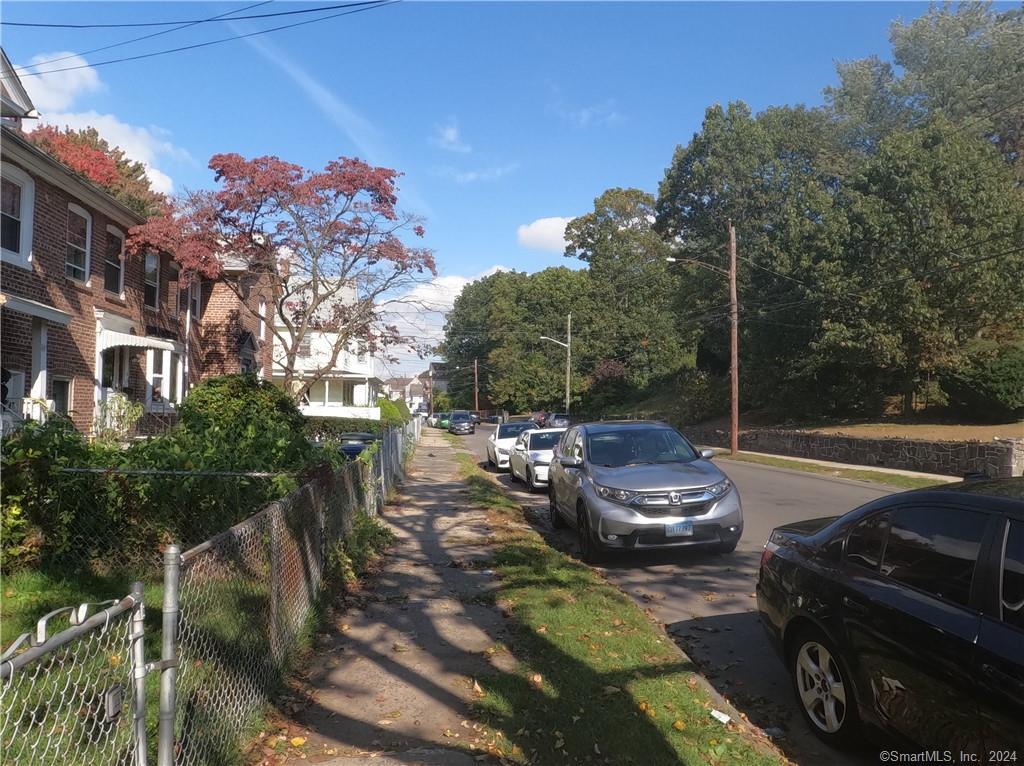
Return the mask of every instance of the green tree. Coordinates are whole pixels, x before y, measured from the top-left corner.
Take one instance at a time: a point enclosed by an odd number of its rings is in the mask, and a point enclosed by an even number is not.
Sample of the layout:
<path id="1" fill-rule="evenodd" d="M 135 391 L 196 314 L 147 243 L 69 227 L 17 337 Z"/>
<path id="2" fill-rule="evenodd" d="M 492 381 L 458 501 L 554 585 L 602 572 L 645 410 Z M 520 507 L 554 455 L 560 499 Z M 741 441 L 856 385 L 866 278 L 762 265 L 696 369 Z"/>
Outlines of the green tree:
<path id="1" fill-rule="evenodd" d="M 937 116 L 922 128 L 891 134 L 881 141 L 877 152 L 847 184 L 842 195 L 851 230 L 841 260 L 846 290 L 829 295 L 824 330 L 813 351 L 816 358 L 855 357 L 886 373 L 904 396 L 904 411 L 911 409 L 914 391 L 924 374 L 963 364 L 965 344 L 989 326 L 1024 322 L 1024 195 L 1013 179 L 1012 171 L 993 145 L 951 125 L 947 119 Z"/>
<path id="2" fill-rule="evenodd" d="M 838 64 L 840 85 L 825 89 L 826 99 L 843 126 L 850 141 L 874 151 L 882 137 L 894 131 L 919 126 L 938 114 L 997 145 L 1004 158 L 1015 165 L 1018 180 L 1024 179 L 1024 104 L 1019 96 L 1024 90 L 1024 11 L 1020 7 L 997 13 L 990 3 L 966 2 L 933 7 L 907 24 L 897 19 L 889 28 L 894 62 L 901 72 L 897 74 L 893 66 L 874 57 Z"/>
<path id="3" fill-rule="evenodd" d="M 566 256 L 580 259 L 589 265 L 589 288 L 593 301 L 602 307 L 579 335 L 584 339 L 578 361 L 587 369 L 591 379 L 609 382 L 618 377 L 626 390 L 646 387 L 652 380 L 677 371 L 690 357 L 676 325 L 672 310 L 677 291 L 676 280 L 666 260 L 672 251 L 653 228 L 655 205 L 654 196 L 639 189 L 608 189 L 594 201 L 594 211 L 572 220 L 566 228 Z"/>

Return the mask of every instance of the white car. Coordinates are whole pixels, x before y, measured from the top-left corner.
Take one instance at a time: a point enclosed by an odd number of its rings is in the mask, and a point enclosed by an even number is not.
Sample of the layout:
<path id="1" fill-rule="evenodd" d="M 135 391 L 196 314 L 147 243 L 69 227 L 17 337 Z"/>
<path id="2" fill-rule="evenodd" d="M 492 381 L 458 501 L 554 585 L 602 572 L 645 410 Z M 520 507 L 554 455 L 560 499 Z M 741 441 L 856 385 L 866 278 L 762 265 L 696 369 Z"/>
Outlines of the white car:
<path id="1" fill-rule="evenodd" d="M 437 427 L 439 422 L 439 414 L 435 413 L 428 416 L 426 421 L 428 426 L 433 427 Z"/>
<path id="2" fill-rule="evenodd" d="M 516 439 L 509 457 L 510 474 L 513 481 L 520 479 L 528 485 L 532 492 L 547 486 L 549 466 L 552 458 L 554 448 L 566 428 L 552 428 L 550 429 L 537 429 L 525 431 Z"/>
<path id="3" fill-rule="evenodd" d="M 510 452 L 518 437 L 525 431 L 538 428 L 535 422 L 529 421 L 518 421 L 498 425 L 488 439 L 486 444 L 488 465 L 503 469 L 508 467 Z"/>

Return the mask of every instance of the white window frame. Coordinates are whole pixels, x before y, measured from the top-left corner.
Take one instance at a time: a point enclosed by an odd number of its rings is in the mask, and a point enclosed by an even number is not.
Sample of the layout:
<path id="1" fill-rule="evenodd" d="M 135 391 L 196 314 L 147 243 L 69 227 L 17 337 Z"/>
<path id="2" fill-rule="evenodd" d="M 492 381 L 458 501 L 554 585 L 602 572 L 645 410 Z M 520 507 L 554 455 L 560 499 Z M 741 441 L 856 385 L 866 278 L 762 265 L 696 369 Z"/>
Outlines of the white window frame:
<path id="1" fill-rule="evenodd" d="M 112 235 L 120 239 L 121 243 L 121 247 L 119 255 L 120 267 L 119 283 L 116 293 L 106 288 L 106 267 L 108 263 L 108 251 L 104 250 L 104 272 L 103 276 L 105 292 L 113 295 L 116 294 L 122 301 L 125 297 L 124 289 L 125 273 L 125 252 L 126 238 L 123 232 L 118 228 L 108 224 L 106 227 L 107 236 Z"/>
<path id="2" fill-rule="evenodd" d="M 31 270 L 32 254 L 32 244 L 34 224 L 34 208 L 35 186 L 33 178 L 21 169 L 8 163 L 1 163 L 0 168 L 0 176 L 21 187 L 20 217 L 21 227 L 18 251 L 9 250 L 5 248 L 0 251 L 0 260 L 18 267 Z"/>
<path id="3" fill-rule="evenodd" d="M 147 349 L 146 356 L 146 393 L 145 402 L 147 411 L 163 412 L 175 409 L 182 401 L 184 394 L 184 352 L 168 349 Z M 160 401 L 154 400 L 153 395 L 153 360 L 158 353 L 162 357 L 161 387 L 164 393 Z M 172 400 L 170 395 L 171 355 L 178 355 L 178 360 L 175 387 L 175 396 Z"/>
<path id="4" fill-rule="evenodd" d="M 266 340 L 266 332 L 267 326 L 265 314 L 267 305 L 265 300 L 261 300 L 258 305 L 259 311 L 259 340 Z"/>
<path id="5" fill-rule="evenodd" d="M 8 399 L 1 404 L 8 406 L 17 411 L 17 414 L 21 415 L 21 401 L 26 397 L 25 390 L 26 372 L 23 370 L 18 370 L 8 369 L 10 376 L 8 383 Z"/>
<path id="6" fill-rule="evenodd" d="M 147 251 L 143 257 L 143 305 L 145 309 L 155 312 L 159 312 L 160 302 L 161 257 L 159 252 L 153 251 Z M 146 262 L 150 256 L 156 257 L 156 278 L 155 305 L 151 305 L 146 302 L 146 289 L 148 285 L 147 278 L 148 269 Z"/>
<path id="7" fill-rule="evenodd" d="M 67 245 L 72 244 L 68 240 L 68 229 L 69 219 L 66 220 L 65 231 L 64 255 L 65 277 L 73 281 L 86 286 L 91 286 L 91 253 L 93 221 L 92 215 L 84 208 L 73 202 L 67 205 L 68 214 L 73 213 L 86 219 L 86 244 L 84 258 L 84 279 L 67 275 Z"/>
<path id="8" fill-rule="evenodd" d="M 54 403 L 54 409 L 56 412 L 56 399 L 54 395 L 56 384 L 61 383 L 67 383 L 67 389 L 68 393 L 67 398 L 68 412 L 61 414 L 69 415 L 73 410 L 74 379 L 67 377 L 61 376 L 51 378 L 51 399 Z"/>

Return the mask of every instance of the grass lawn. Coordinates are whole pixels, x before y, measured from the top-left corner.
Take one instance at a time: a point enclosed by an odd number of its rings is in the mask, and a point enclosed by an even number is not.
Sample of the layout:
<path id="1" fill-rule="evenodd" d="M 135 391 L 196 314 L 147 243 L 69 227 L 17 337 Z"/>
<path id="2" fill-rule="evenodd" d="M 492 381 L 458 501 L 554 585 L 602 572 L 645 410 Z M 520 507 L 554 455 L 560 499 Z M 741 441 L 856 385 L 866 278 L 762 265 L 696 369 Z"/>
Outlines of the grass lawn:
<path id="1" fill-rule="evenodd" d="M 509 649 L 519 662 L 515 672 L 501 672 L 479 679 L 481 690 L 474 712 L 490 729 L 492 753 L 523 764 L 564 764 L 568 763 L 660 765 L 679 764 L 773 764 L 785 762 L 768 744 L 757 739 L 742 721 L 723 724 L 711 717 L 712 703 L 698 681 L 694 667 L 633 601 L 587 566 L 553 548 L 523 521 L 522 509 L 463 451 L 456 457 L 472 503 L 487 510 L 496 534 L 492 565 L 500 579 L 495 601 L 512 617 Z"/>
<path id="2" fill-rule="evenodd" d="M 741 452 L 735 455 L 721 455 L 718 460 L 730 460 L 767 465 L 834 477 L 866 481 L 904 489 L 916 489 L 938 485 L 934 479 L 909 476 L 856 468 L 836 468 L 771 456 L 757 455 Z"/>

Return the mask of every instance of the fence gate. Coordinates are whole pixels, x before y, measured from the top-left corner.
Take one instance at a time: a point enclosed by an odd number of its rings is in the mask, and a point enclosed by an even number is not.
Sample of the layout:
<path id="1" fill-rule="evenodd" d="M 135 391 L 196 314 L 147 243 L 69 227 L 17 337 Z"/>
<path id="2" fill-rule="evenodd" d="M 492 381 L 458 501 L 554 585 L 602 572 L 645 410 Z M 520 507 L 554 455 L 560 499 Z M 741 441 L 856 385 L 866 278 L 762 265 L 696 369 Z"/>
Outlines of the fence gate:
<path id="1" fill-rule="evenodd" d="M 116 764 L 120 766 L 147 766 L 145 699 L 144 609 L 142 583 L 134 583 L 130 593 L 120 600 L 61 608 L 39 619 L 34 633 L 22 634 L 0 657 L 0 750 L 3 766 L 91 766 L 95 764 Z M 70 626 L 51 635 L 52 627 L 67 620 Z"/>

